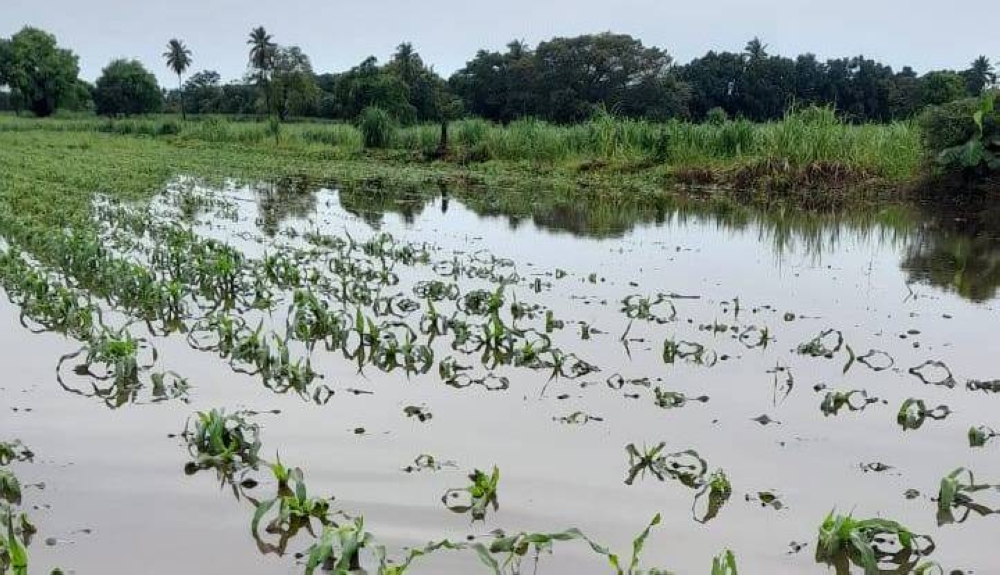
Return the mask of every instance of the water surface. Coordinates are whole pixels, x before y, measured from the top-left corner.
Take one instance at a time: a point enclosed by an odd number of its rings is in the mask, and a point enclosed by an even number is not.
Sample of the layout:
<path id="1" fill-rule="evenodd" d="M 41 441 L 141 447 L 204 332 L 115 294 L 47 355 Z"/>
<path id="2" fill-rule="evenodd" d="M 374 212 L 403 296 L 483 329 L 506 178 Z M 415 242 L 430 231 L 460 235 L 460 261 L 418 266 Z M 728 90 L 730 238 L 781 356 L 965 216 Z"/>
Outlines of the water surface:
<path id="1" fill-rule="evenodd" d="M 221 239 L 254 257 L 303 246 L 306 231 L 361 240 L 386 232 L 401 244 L 426 245 L 430 263 L 395 267 L 400 282 L 385 291 L 414 298 L 414 284 L 443 277 L 434 262 L 487 262 L 519 280 L 504 289 L 505 310 L 514 302 L 541 305 L 538 314 L 519 323 L 543 331 L 545 309 L 564 325 L 550 334 L 553 345 L 601 369 L 578 377 L 551 377 L 551 370 L 485 365 L 480 354 L 454 351 L 444 337 L 432 343 L 436 363 L 451 354 L 473 373 L 509 377 L 509 390 L 444 386 L 436 366 L 424 375 L 362 367 L 335 351 L 313 350 L 312 365 L 335 395 L 324 403 L 267 390 L 258 377 L 237 373 L 216 355 L 192 349 L 184 335 L 152 336 L 139 324 L 132 327 L 156 344 L 159 365 L 182 374 L 193 385 L 186 401 L 140 402 L 111 409 L 97 398 L 68 393 L 56 383 L 55 361 L 81 345 L 62 335 L 26 331 L 13 304 L 0 305 L 0 337 L 8 372 L 0 388 L 0 437 L 22 439 L 39 457 L 15 468 L 25 484 L 45 482 L 25 493 L 43 538 L 32 546 L 33 571 L 59 566 L 80 574 L 301 573 L 296 556 L 312 543 L 309 537 L 294 538 L 284 556 L 259 552 L 249 527 L 253 509 L 208 472 L 185 475 L 189 455 L 179 434 L 192 413 L 216 407 L 261 411 L 263 455 L 303 468 L 311 493 L 335 495 L 334 507 L 365 518 L 365 526 L 394 552 L 440 539 L 488 538 L 489 531 L 557 531 L 574 526 L 627 556 L 632 538 L 659 512 L 664 522 L 651 533 L 642 563 L 684 573 L 707 573 L 714 554 L 732 548 L 746 573 L 830 573 L 814 560 L 816 529 L 831 509 L 861 517 L 888 517 L 935 538 L 934 560 L 949 568 L 999 574 L 993 543 L 996 517 L 971 515 L 964 523 L 937 525 L 935 501 L 940 478 L 957 467 L 971 467 L 980 481 L 1000 483 L 998 443 L 970 449 L 965 432 L 975 424 L 999 429 L 998 396 L 966 390 L 966 381 L 1000 378 L 996 361 L 1000 244 L 993 219 L 919 207 L 834 216 L 745 211 L 721 213 L 690 206 L 637 212 L 572 205 L 528 206 L 517 215 L 445 195 L 380 197 L 303 185 L 233 185 L 209 191 L 226 209 L 195 209 L 190 225 L 200 237 Z M 699 523 L 694 489 L 646 473 L 627 486 L 628 444 L 651 447 L 662 442 L 667 453 L 692 449 L 732 481 L 733 494 L 714 519 Z M 445 509 L 440 497 L 449 488 L 465 486 L 467 472 L 500 468 L 499 508 L 480 523 Z M 605 572 L 604 561 L 572 541 L 539 561 L 539 573 Z M 910 397 L 951 408 L 951 416 L 907 431 L 897 423 L 897 409 Z M 471 553 L 439 553 L 415 565 L 414 573 L 486 572 Z M 827 391 L 858 389 L 877 399 L 862 410 L 825 415 L 820 406 Z M 803 355 L 797 348 L 830 328 L 841 332 L 844 344 L 831 358 Z M 954 374 L 955 387 L 925 384 L 908 370 L 930 360 L 944 362 Z M 663 358 L 665 340 L 703 345 L 702 361 Z M 630 295 L 655 300 L 664 294 L 651 319 L 629 318 L 623 303 Z M 180 179 L 153 205 L 172 215 L 177 193 L 202 193 L 192 180 Z M 656 405 L 655 388 L 708 399 L 669 409 Z M 404 472 L 420 453 L 456 464 L 438 471 Z M 882 350 L 893 360 L 890 368 L 877 371 L 856 360 L 870 350 Z M 497 288 L 489 278 L 454 278 L 461 291 Z M 273 311 L 259 315 L 270 326 L 283 326 L 288 299 L 280 299 Z M 403 414 L 407 406 L 425 407 L 434 417 L 424 421 Z M 758 502 L 761 491 L 778 495 L 781 509 Z M 560 421 L 576 412 L 597 418 L 584 423 Z M 1000 505 L 994 492 L 983 493 L 985 504 Z M 262 469 L 260 495 L 271 488 Z"/>

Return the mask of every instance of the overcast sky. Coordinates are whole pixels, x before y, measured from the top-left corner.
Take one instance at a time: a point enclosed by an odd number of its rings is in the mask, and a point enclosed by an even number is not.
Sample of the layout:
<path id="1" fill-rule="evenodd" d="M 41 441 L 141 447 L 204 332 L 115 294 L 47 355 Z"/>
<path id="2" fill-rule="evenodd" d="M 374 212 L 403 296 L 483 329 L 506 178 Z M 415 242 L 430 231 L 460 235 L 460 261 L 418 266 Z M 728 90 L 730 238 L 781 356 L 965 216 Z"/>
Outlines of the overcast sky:
<path id="1" fill-rule="evenodd" d="M 822 0 L 507 0 L 484 2 L 469 0 L 285 0 L 262 2 L 246 0 L 0 0 L 0 36 L 9 36 L 26 24 L 46 29 L 80 56 L 81 76 L 92 81 L 107 62 L 116 57 L 137 57 L 170 86 L 176 81 L 165 68 L 161 55 L 169 38 L 182 38 L 193 51 L 193 70 L 214 69 L 226 80 L 241 77 L 246 68 L 246 36 L 252 27 L 263 24 L 278 43 L 301 45 L 318 72 L 345 70 L 371 54 L 383 60 L 404 40 L 413 42 L 425 61 L 445 76 L 462 66 L 479 48 L 500 49 L 512 39 L 523 39 L 532 45 L 550 37 L 609 31 L 632 34 L 648 44 L 665 48 L 681 63 L 712 49 L 739 51 L 752 36 L 759 35 L 776 54 L 791 55 L 809 51 L 823 58 L 865 54 L 898 68 L 910 64 L 920 71 L 944 68 L 961 68 L 981 53 L 1000 60 L 1000 37 L 995 0 Z"/>

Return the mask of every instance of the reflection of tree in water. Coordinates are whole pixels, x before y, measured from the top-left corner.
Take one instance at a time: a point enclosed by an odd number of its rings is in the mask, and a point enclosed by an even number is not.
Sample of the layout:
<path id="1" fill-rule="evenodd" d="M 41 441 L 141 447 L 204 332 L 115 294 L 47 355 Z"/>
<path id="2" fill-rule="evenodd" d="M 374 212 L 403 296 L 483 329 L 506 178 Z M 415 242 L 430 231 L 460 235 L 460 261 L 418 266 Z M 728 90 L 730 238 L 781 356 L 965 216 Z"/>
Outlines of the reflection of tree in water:
<path id="1" fill-rule="evenodd" d="M 316 211 L 316 195 L 317 187 L 304 178 L 289 178 L 274 182 L 257 184 L 253 189 L 258 209 L 257 225 L 267 236 L 274 236 L 279 230 L 282 223 L 288 219 L 306 219 Z"/>
<path id="2" fill-rule="evenodd" d="M 614 205 L 588 205 L 583 202 L 574 203 L 568 202 L 557 202 L 548 206 L 536 206 L 532 218 L 536 226 L 545 229 L 565 231 L 575 235 L 603 238 L 620 237 L 630 230 L 637 224 L 662 219 L 662 210 L 652 209 L 640 209 L 634 206 Z"/>
<path id="3" fill-rule="evenodd" d="M 338 194 L 341 207 L 347 212 L 361 219 L 374 229 L 380 229 L 383 223 L 383 218 L 386 213 L 398 213 L 406 224 L 411 224 L 423 211 L 430 198 L 429 194 L 422 194 L 418 189 L 405 189 L 388 192 L 379 184 L 370 184 L 341 189 Z"/>
<path id="4" fill-rule="evenodd" d="M 964 206 L 958 213 L 953 207 L 929 206 L 925 209 L 927 219 L 920 228 L 917 238 L 909 245 L 901 266 L 913 281 L 953 291 L 963 297 L 976 302 L 982 302 L 996 297 L 1000 283 L 1000 207 L 987 208 L 981 205 Z"/>
<path id="5" fill-rule="evenodd" d="M 493 189 L 459 194 L 462 206 L 482 217 L 504 217 L 512 230 L 529 220 L 542 229 L 598 238 L 621 237 L 638 225 L 698 225 L 733 231 L 756 230 L 760 240 L 771 244 L 777 259 L 795 253 L 822 259 L 823 254 L 836 251 L 844 240 L 868 240 L 879 244 L 906 246 L 901 267 L 913 280 L 951 291 L 978 303 L 996 297 L 1000 284 L 1000 207 L 989 207 L 988 200 L 960 207 L 922 206 L 919 210 L 898 206 L 879 209 L 819 213 L 806 210 L 750 207 L 721 198 L 706 201 L 678 196 L 661 196 L 649 201 L 597 201 L 584 197 L 506 193 Z M 376 180 L 339 190 L 341 208 L 379 230 L 386 213 L 399 214 L 406 223 L 413 223 L 433 198 L 440 197 L 442 214 L 447 214 L 452 195 L 442 185 L 438 191 L 425 188 L 391 186 Z M 304 179 L 288 179 L 255 187 L 261 230 L 273 236 L 285 219 L 309 217 L 316 209 L 315 187 Z"/>

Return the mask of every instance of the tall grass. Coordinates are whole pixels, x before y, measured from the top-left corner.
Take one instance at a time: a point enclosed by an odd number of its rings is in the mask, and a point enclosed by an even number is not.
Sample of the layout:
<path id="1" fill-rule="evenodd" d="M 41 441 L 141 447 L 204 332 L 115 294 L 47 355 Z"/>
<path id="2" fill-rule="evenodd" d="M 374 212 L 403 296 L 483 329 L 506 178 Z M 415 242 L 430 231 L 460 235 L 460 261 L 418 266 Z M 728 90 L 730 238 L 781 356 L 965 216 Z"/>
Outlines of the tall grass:
<path id="1" fill-rule="evenodd" d="M 569 126 L 555 125 L 529 118 L 502 125 L 479 119 L 467 119 L 452 123 L 452 157 L 465 162 L 509 161 L 547 164 L 575 162 L 639 163 L 649 165 L 720 167 L 761 162 L 781 163 L 796 168 L 819 164 L 836 165 L 893 179 L 904 179 L 916 173 L 923 157 L 919 129 L 913 122 L 855 125 L 842 122 L 831 108 L 807 108 L 789 113 L 782 121 L 756 124 L 740 119 L 701 124 L 673 121 L 662 123 L 616 118 L 603 113 L 586 122 Z M 270 139 L 266 122 L 239 121 L 217 116 L 198 118 L 183 124 L 171 115 L 114 120 L 91 117 L 37 119 L 0 115 L 0 131 L 35 130 L 100 132 L 151 137 L 164 137 L 244 144 L 260 144 Z M 282 145 L 311 144 L 331 146 L 354 154 L 366 147 L 425 153 L 437 148 L 441 128 L 436 125 L 417 125 L 397 129 L 374 111 L 356 127 L 348 124 L 313 121 L 284 124 L 282 131 Z"/>

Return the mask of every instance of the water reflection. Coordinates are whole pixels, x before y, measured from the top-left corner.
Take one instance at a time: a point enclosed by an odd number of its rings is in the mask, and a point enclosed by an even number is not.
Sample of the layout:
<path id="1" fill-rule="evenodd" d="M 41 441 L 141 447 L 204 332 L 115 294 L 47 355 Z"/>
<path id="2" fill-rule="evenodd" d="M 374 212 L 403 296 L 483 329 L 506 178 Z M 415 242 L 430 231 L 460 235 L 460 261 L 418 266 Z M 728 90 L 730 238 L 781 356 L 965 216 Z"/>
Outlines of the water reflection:
<path id="1" fill-rule="evenodd" d="M 785 208 L 765 209 L 743 206 L 721 197 L 661 197 L 622 201 L 592 201 L 561 195 L 533 197 L 523 193 L 449 190 L 444 184 L 428 188 L 409 187 L 395 188 L 377 180 L 337 190 L 336 195 L 340 208 L 375 229 L 382 229 L 386 214 L 397 214 L 405 224 L 412 225 L 431 204 L 446 217 L 454 201 L 481 218 L 502 219 L 513 232 L 529 221 L 538 229 L 581 237 L 603 239 L 623 237 L 641 226 L 665 227 L 696 226 L 727 232 L 755 232 L 760 242 L 771 246 L 777 264 L 791 256 L 809 257 L 816 264 L 826 255 L 843 249 L 845 241 L 864 241 L 900 252 L 900 265 L 912 282 L 954 292 L 971 301 L 982 302 L 996 298 L 1000 283 L 1000 208 L 988 208 L 985 202 L 960 207 L 929 204 L 915 205 L 895 205 L 881 208 L 823 213 Z M 299 177 L 253 186 L 259 214 L 257 224 L 264 233 L 272 237 L 287 220 L 305 219 L 316 212 L 316 193 L 326 188 Z"/>
<path id="2" fill-rule="evenodd" d="M 914 281 L 954 292 L 965 298 L 975 302 L 984 302 L 995 298 L 1000 284 L 1000 209 L 976 205 L 965 207 L 957 213 L 954 208 L 942 210 L 940 206 L 924 206 L 924 218 L 918 225 L 919 229 L 914 240 L 908 243 L 901 266 Z"/>
<path id="3" fill-rule="evenodd" d="M 257 226 L 269 237 L 273 237 L 279 230 L 282 223 L 290 219 L 304 219 L 316 211 L 316 192 L 318 188 L 305 179 L 301 178 L 290 178 L 271 183 L 261 182 L 252 187 L 258 210 Z"/>

